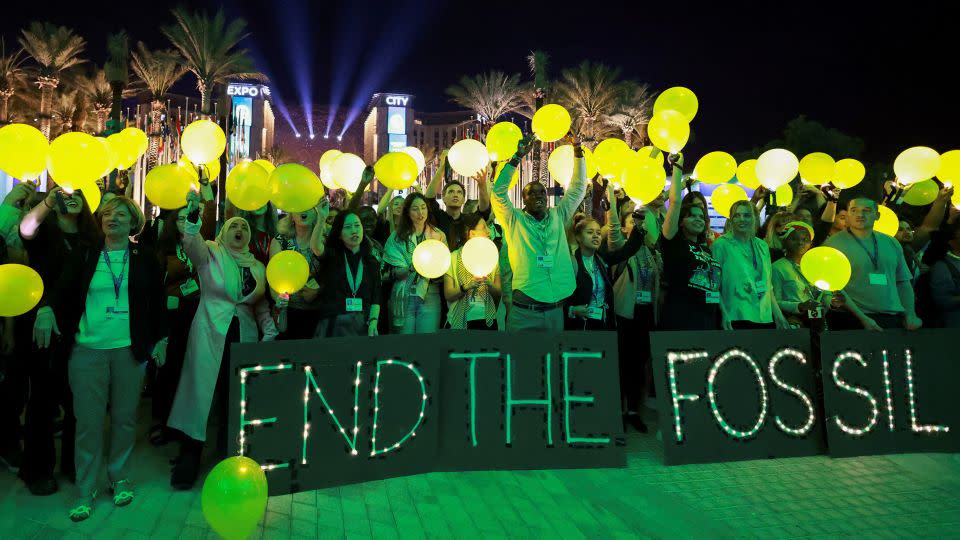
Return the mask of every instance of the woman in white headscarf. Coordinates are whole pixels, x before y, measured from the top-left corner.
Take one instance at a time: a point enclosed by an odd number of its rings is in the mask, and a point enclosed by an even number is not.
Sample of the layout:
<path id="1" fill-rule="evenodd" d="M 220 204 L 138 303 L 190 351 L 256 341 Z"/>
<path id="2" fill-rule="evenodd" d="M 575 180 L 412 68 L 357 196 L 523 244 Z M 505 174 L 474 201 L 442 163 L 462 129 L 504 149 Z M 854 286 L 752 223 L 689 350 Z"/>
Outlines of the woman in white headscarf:
<path id="1" fill-rule="evenodd" d="M 250 226 L 243 218 L 235 217 L 227 220 L 215 241 L 204 241 L 200 235 L 199 196 L 192 192 L 188 198 L 188 216 L 183 239 L 183 247 L 198 273 L 201 291 L 200 303 L 189 335 L 183 370 L 167 425 L 184 433 L 180 454 L 171 476 L 171 485 L 178 489 L 190 489 L 196 481 L 204 442 L 207 437 L 207 423 L 216 390 L 222 428 L 226 428 L 230 355 L 228 344 L 232 342 L 257 342 L 262 331 L 264 341 L 272 340 L 278 335 L 265 295 L 266 286 L 265 267 L 249 250 Z M 218 455 L 226 456 L 226 438 L 224 434 L 219 438 Z"/>

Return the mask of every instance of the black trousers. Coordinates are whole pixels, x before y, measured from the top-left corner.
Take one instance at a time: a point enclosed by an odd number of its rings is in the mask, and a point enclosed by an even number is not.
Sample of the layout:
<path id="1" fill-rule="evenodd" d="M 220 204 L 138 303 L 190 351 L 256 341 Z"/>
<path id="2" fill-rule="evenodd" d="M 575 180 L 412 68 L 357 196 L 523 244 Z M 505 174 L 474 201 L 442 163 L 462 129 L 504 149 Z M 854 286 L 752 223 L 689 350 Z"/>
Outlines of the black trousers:
<path id="1" fill-rule="evenodd" d="M 631 411 L 641 412 L 647 396 L 648 381 L 647 377 L 650 370 L 651 357 L 650 348 L 650 332 L 655 330 L 653 306 L 649 305 L 636 306 L 633 320 L 617 316 L 618 351 L 621 395 L 625 408 L 624 413 Z"/>
<path id="2" fill-rule="evenodd" d="M 743 320 L 731 321 L 731 324 L 734 330 L 752 330 L 775 329 L 776 327 L 775 323 L 759 323 Z"/>
<path id="3" fill-rule="evenodd" d="M 287 308 L 287 329 L 278 336 L 278 340 L 289 340 L 310 339 L 314 338 L 321 319 L 321 314 L 319 310 L 306 310 Z"/>
<path id="4" fill-rule="evenodd" d="M 181 300 L 178 310 L 167 310 L 170 332 L 165 365 L 158 370 L 152 396 L 152 416 L 155 422 L 165 426 L 168 418 L 180 379 L 183 367 L 189 332 L 199 304 L 199 300 Z"/>
<path id="5" fill-rule="evenodd" d="M 856 317 L 847 311 L 831 310 L 827 316 L 827 323 L 830 330 L 862 330 L 863 326 Z M 874 314 L 866 314 L 877 323 L 882 329 L 903 329 L 903 318 L 902 314 L 886 314 L 872 313 Z"/>
<path id="6" fill-rule="evenodd" d="M 471 330 L 475 330 L 494 331 L 498 329 L 498 324 L 495 320 L 493 325 L 488 327 L 485 320 L 475 320 L 473 321 L 467 321 L 466 325 L 466 329 Z"/>

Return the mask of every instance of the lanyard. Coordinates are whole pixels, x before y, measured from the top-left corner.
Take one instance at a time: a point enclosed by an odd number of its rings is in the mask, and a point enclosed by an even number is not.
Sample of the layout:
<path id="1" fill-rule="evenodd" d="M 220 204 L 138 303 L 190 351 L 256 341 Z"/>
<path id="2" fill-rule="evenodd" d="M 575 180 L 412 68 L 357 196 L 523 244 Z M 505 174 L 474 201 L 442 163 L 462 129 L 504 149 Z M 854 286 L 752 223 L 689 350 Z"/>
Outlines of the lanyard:
<path id="1" fill-rule="evenodd" d="M 584 258 L 584 265 L 591 277 L 592 283 L 592 304 L 598 306 L 603 307 L 605 304 L 605 299 L 603 298 L 602 279 L 602 275 L 599 270 L 596 260 L 590 257 L 590 265 L 587 264 L 587 258 Z"/>
<path id="2" fill-rule="evenodd" d="M 800 265 L 790 259 L 790 262 L 794 269 L 796 273 L 802 281 L 806 290 L 807 294 L 813 299 L 819 302 L 822 294 L 820 290 L 810 284 L 806 277 L 803 274 L 801 270 Z"/>
<path id="3" fill-rule="evenodd" d="M 848 233 L 855 239 L 858 244 L 867 254 L 873 265 L 873 269 L 875 272 L 879 270 L 879 247 L 875 232 L 872 235 L 874 250 L 872 254 L 867 247 L 862 241 L 862 240 L 848 230 Z"/>
<path id="4" fill-rule="evenodd" d="M 355 276 L 352 275 L 346 254 L 344 254 L 345 268 L 345 272 L 350 290 L 354 298 L 356 296 L 363 278 L 363 263 L 362 259 L 358 261 L 358 268 Z"/>
<path id="5" fill-rule="evenodd" d="M 194 275 L 193 266 L 192 262 L 183 250 L 181 245 L 179 243 L 176 249 L 176 255 L 178 259 L 183 263 L 187 269 L 189 274 Z"/>
<path id="6" fill-rule="evenodd" d="M 115 300 L 119 303 L 120 290 L 123 282 L 124 272 L 128 261 L 129 253 L 129 249 L 125 250 L 122 265 L 118 276 L 113 272 L 110 259 L 109 259 L 106 248 L 102 253 L 104 261 L 111 274 L 115 292 Z"/>

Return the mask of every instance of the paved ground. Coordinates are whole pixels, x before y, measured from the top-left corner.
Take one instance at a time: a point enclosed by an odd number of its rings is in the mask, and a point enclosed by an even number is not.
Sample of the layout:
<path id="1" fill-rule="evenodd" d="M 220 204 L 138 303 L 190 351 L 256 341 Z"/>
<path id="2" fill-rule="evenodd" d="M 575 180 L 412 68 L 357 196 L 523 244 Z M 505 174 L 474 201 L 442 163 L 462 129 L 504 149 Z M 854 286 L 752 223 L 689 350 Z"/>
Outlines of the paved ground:
<path id="1" fill-rule="evenodd" d="M 784 538 L 789 537 L 960 538 L 960 455 L 921 455 L 870 457 L 838 460 L 822 457 L 671 467 L 661 466 L 661 451 L 655 436 L 631 433 L 628 439 L 629 466 L 625 469 L 503 472 L 435 473 L 272 498 L 257 538 L 637 538 Z M 88 522 L 71 524 L 66 513 L 73 485 L 51 497 L 35 498 L 10 473 L 0 473 L 0 539 L 184 539 L 217 538 L 206 525 L 200 509 L 200 482 L 193 492 L 173 492 L 168 486 L 168 460 L 174 452 L 173 445 L 159 452 L 145 443 L 137 447 L 134 478 L 138 483 L 137 499 L 129 507 L 117 509 L 103 495 Z"/>

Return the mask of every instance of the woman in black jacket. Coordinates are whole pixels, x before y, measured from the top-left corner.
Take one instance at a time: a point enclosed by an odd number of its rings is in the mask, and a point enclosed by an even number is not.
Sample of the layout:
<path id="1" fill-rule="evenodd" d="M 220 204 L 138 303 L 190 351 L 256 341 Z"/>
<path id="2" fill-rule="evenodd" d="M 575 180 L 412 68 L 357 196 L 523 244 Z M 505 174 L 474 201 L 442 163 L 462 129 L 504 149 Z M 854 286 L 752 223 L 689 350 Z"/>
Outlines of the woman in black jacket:
<path id="1" fill-rule="evenodd" d="M 139 233 L 145 220 L 136 203 L 125 197 L 116 197 L 103 206 L 97 216 L 104 238 L 95 245 L 79 247 L 73 251 L 44 305 L 38 312 L 34 333 L 39 345 L 49 344 L 51 333 L 62 334 L 64 344 L 71 352 L 68 368 L 77 421 L 76 456 L 77 485 L 81 499 L 69 510 L 72 521 L 82 521 L 90 516 L 103 457 L 103 436 L 108 403 L 111 411 L 111 437 L 107 470 L 115 506 L 125 506 L 132 501 L 135 492 L 126 474 L 136 435 L 136 414 L 147 358 L 161 358 L 165 353 L 167 332 L 162 275 L 155 254 L 130 242 L 130 237 Z"/>

